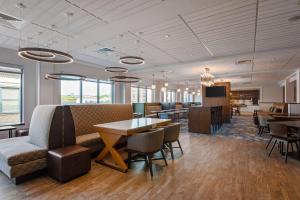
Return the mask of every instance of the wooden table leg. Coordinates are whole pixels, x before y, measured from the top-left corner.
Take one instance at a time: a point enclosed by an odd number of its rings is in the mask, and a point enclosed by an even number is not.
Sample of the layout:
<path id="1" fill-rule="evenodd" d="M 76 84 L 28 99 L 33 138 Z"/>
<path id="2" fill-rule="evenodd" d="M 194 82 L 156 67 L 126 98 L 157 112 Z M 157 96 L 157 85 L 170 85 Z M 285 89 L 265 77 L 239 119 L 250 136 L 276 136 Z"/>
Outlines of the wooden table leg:
<path id="1" fill-rule="evenodd" d="M 97 157 L 96 160 L 98 162 L 119 170 L 125 172 L 127 171 L 128 167 L 127 165 L 120 154 L 119 153 L 114 147 L 114 146 L 119 140 L 122 136 L 117 134 L 105 133 L 101 132 L 100 135 L 105 145 L 105 147 Z M 109 153 L 110 153 L 117 166 L 114 165 L 104 161 L 104 159 L 108 154 Z"/>

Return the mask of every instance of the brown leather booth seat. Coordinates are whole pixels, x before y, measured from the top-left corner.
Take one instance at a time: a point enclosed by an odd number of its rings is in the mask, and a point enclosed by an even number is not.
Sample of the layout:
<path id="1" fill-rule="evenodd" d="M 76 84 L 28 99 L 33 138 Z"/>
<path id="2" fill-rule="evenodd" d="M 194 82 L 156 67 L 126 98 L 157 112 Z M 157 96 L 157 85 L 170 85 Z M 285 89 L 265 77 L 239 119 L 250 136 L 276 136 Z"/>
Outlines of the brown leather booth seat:
<path id="1" fill-rule="evenodd" d="M 71 113 L 76 139 L 76 144 L 89 148 L 92 153 L 99 151 L 103 148 L 103 143 L 98 133 L 94 130 L 94 125 L 98 124 L 124 120 L 128 120 L 133 118 L 133 109 L 131 104 L 96 104 L 92 105 L 72 105 L 68 106 Z"/>

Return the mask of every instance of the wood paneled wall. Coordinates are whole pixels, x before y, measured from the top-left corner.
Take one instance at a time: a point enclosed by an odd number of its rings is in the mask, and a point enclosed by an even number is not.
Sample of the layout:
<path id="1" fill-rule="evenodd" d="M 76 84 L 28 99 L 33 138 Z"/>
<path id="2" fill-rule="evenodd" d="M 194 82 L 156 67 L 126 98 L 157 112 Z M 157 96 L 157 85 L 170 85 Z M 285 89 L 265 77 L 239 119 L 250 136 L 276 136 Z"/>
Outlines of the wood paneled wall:
<path id="1" fill-rule="evenodd" d="M 206 91 L 205 86 L 202 86 L 202 105 L 206 107 L 217 106 L 222 106 L 223 110 L 222 109 L 223 117 L 223 122 L 228 123 L 230 123 L 231 115 L 230 100 L 230 96 L 231 86 L 230 82 L 217 82 L 213 85 L 216 86 L 226 86 L 226 97 L 206 97 Z"/>

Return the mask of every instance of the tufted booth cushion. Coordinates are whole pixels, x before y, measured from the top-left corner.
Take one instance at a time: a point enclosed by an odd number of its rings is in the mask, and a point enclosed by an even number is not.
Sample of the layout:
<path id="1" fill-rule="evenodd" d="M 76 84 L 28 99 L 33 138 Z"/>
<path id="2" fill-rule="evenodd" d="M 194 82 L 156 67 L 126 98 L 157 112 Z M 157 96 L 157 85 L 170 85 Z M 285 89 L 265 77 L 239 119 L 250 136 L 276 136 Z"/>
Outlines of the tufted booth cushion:
<path id="1" fill-rule="evenodd" d="M 133 118 L 133 109 L 131 104 L 103 104 L 99 105 L 95 104 L 96 105 L 71 105 L 70 108 L 73 117 L 75 129 L 75 133 L 77 137 L 83 135 L 88 134 L 95 133 L 95 130 L 93 126 L 96 124 L 107 123 L 115 121 L 127 120 Z"/>

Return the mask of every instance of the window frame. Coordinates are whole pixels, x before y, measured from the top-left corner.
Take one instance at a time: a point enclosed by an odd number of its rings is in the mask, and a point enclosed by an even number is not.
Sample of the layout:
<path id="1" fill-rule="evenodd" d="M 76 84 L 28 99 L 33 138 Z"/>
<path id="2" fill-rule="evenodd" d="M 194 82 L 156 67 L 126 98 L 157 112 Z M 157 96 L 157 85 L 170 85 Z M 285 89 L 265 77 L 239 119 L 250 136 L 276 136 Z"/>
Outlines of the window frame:
<path id="1" fill-rule="evenodd" d="M 19 123 L 7 123 L 0 125 L 0 127 L 5 126 L 10 126 L 8 125 L 16 126 L 25 125 L 24 118 L 24 69 L 22 66 L 9 64 L 1 63 L 0 62 L 0 66 L 4 68 L 11 68 L 21 70 L 18 72 L 14 72 L 7 70 L 8 71 L 0 69 L 0 73 L 4 73 L 19 74 L 20 76 L 20 109 L 19 107 L 20 116 Z"/>
<path id="2" fill-rule="evenodd" d="M 131 103 L 150 103 L 154 101 L 152 99 L 153 91 L 154 89 L 147 87 L 134 86 L 130 86 L 130 91 L 132 91 L 132 88 L 137 88 L 137 102 L 132 102 L 132 93 L 131 96 Z M 144 102 L 140 102 L 140 89 L 144 89 L 145 91 L 146 97 L 146 101 Z M 150 89 L 152 93 L 151 96 L 150 102 L 148 100 L 148 92 L 146 92 Z"/>
<path id="3" fill-rule="evenodd" d="M 114 104 L 115 100 L 115 84 L 112 82 L 110 82 L 98 79 L 89 79 L 85 80 L 76 80 L 79 81 L 79 87 L 80 103 L 75 103 L 75 105 L 84 104 L 83 101 L 83 81 L 88 81 L 97 83 L 97 102 L 92 104 L 103 104 L 101 103 L 100 102 L 100 93 L 101 95 L 100 87 L 100 83 L 109 84 L 111 85 L 111 104 Z M 61 83 L 63 80 L 60 80 L 60 104 L 63 105 L 70 105 L 68 104 L 63 104 L 61 100 L 61 92 L 62 94 L 61 87 Z M 64 80 L 66 81 L 68 81 L 69 80 Z"/>

